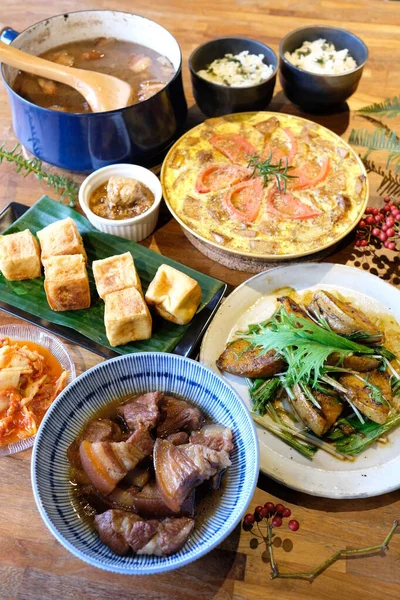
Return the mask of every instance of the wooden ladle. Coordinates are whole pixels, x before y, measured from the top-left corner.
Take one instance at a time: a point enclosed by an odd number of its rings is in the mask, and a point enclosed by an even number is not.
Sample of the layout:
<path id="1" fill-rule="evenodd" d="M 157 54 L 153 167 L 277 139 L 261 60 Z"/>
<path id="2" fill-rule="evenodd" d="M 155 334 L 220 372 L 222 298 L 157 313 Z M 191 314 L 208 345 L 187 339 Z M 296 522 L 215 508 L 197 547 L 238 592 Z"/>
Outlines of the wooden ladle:
<path id="1" fill-rule="evenodd" d="M 87 101 L 93 112 L 102 112 L 120 109 L 129 105 L 132 97 L 132 90 L 129 84 L 113 76 L 71 67 L 67 67 L 38 57 L 27 53 L 0 41 L 0 61 L 26 72 L 65 84 L 77 90 Z"/>

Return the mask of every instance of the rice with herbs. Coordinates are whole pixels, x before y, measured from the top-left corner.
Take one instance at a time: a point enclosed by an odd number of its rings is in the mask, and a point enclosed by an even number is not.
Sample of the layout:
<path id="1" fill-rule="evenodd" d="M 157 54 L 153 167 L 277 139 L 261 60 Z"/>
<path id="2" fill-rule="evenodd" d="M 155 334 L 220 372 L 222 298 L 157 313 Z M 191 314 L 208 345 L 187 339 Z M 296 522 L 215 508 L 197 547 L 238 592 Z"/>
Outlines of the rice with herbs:
<path id="1" fill-rule="evenodd" d="M 339 75 L 354 70 L 358 65 L 347 49 L 336 51 L 335 46 L 324 39 L 319 39 L 312 42 L 308 41 L 304 41 L 301 47 L 297 49 L 293 53 L 285 52 L 284 57 L 295 66 L 307 71 L 318 74 Z"/>
<path id="2" fill-rule="evenodd" d="M 199 76 L 211 82 L 231 87 L 249 87 L 260 83 L 268 79 L 273 73 L 273 68 L 269 65 L 263 62 L 264 55 L 249 54 L 249 51 L 243 51 L 235 55 L 227 53 L 223 58 L 216 59 L 204 69 L 197 72 Z"/>

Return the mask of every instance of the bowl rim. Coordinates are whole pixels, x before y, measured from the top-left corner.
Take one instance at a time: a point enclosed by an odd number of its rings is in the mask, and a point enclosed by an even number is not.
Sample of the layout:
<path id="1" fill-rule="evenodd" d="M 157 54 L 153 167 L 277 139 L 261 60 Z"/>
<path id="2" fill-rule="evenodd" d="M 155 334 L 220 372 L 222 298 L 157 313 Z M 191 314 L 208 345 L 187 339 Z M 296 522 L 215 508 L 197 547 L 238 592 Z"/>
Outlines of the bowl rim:
<path id="1" fill-rule="evenodd" d="M 38 511 L 45 524 L 56 540 L 74 556 L 82 560 L 86 563 L 106 571 L 128 575 L 141 575 L 158 574 L 177 569 L 192 563 L 210 552 L 232 533 L 244 515 L 253 497 L 257 485 L 259 473 L 259 445 L 255 426 L 250 413 L 238 394 L 230 384 L 214 371 L 199 362 L 184 356 L 161 352 L 141 352 L 119 356 L 102 362 L 85 371 L 63 390 L 47 411 L 37 433 L 33 449 L 30 470 L 32 491 Z M 116 566 L 106 565 L 99 560 L 91 558 L 79 550 L 60 533 L 48 515 L 40 496 L 36 465 L 38 461 L 38 452 L 39 443 L 45 423 L 57 409 L 59 404 L 70 388 L 77 386 L 94 372 L 106 368 L 109 363 L 123 362 L 132 357 L 150 356 L 157 357 L 169 356 L 183 364 L 189 363 L 197 365 L 196 368 L 211 374 L 222 381 L 224 386 L 237 398 L 238 404 L 247 416 L 254 447 L 254 472 L 251 484 L 246 494 L 242 509 L 230 526 L 221 537 L 219 533 L 215 535 L 213 543 L 202 549 L 196 556 L 183 558 L 179 565 L 140 567 L 134 572 L 128 572 Z M 246 468 L 243 463 L 242 468 Z"/>
<path id="2" fill-rule="evenodd" d="M 226 90 L 241 90 L 252 89 L 260 87 L 271 80 L 276 75 L 279 65 L 278 57 L 275 51 L 269 46 L 258 40 L 242 36 L 224 36 L 222 37 L 214 38 L 203 43 L 196 47 L 191 53 L 188 60 L 188 66 L 192 75 L 201 80 L 213 86 Z M 261 82 L 246 86 L 228 86 L 215 82 L 210 81 L 201 77 L 192 65 L 192 60 L 195 54 L 203 48 L 214 42 L 222 41 L 223 40 L 240 40 L 250 42 L 254 42 L 268 49 L 274 55 L 276 63 L 275 65 L 268 65 L 274 68 L 270 76 L 262 81 Z"/>
<path id="3" fill-rule="evenodd" d="M 19 100 L 28 105 L 42 111 L 46 114 L 55 114 L 70 118 L 99 118 L 99 115 L 111 115 L 125 111 L 135 106 L 144 104 L 156 97 L 166 90 L 180 75 L 182 71 L 182 51 L 179 43 L 174 35 L 165 27 L 156 21 L 145 16 L 125 11 L 106 9 L 85 9 L 77 11 L 69 11 L 51 16 L 40 20 L 17 32 L 17 36 L 11 41 L 9 45 L 13 44 L 14 40 L 24 33 L 43 23 L 48 22 L 57 17 L 65 17 L 65 15 L 84 13 L 115 13 L 132 16 L 154 23 L 166 31 L 173 39 L 177 46 L 179 53 L 179 65 L 175 72 L 173 77 L 167 82 L 163 88 L 145 100 L 117 109 L 99 112 L 81 113 L 65 112 L 61 112 L 40 106 L 28 100 L 15 91 L 12 86 L 8 82 L 4 72 L 5 63 L 1 63 L 1 76 L 9 94 L 13 94 L 19 98 Z"/>
<path id="4" fill-rule="evenodd" d="M 349 30 L 339 27 L 328 25 L 311 25 L 300 27 L 289 32 L 280 40 L 278 52 L 280 60 L 290 67 L 302 73 L 304 73 L 317 78 L 340 78 L 357 72 L 358 71 L 363 69 L 369 57 L 369 51 L 367 46 L 363 40 L 360 37 Z M 366 57 L 364 61 L 355 68 L 344 73 L 331 74 L 315 73 L 297 66 L 292 63 L 284 56 L 283 47 L 284 42 L 297 32 L 308 30 L 311 30 L 322 27 L 321 28 L 343 32 L 350 35 L 358 41 L 365 49 Z"/>
<path id="5" fill-rule="evenodd" d="M 162 188 L 160 180 L 151 170 L 139 165 L 128 163 L 115 163 L 97 169 L 88 175 L 82 182 L 80 186 L 78 195 L 79 199 L 79 203 L 86 216 L 91 219 L 105 225 L 120 227 L 137 224 L 144 220 L 148 216 L 158 209 L 162 198 Z M 157 191 L 154 195 L 154 201 L 150 208 L 137 216 L 125 219 L 108 219 L 95 214 L 90 208 L 87 189 L 92 179 L 99 174 L 107 175 L 104 179 L 104 183 L 112 174 L 113 169 L 120 166 L 131 169 L 136 169 L 143 173 L 146 172 L 150 174 L 156 183 Z M 131 177 L 136 179 L 146 185 L 139 177 Z M 100 182 L 97 187 L 102 184 Z"/>

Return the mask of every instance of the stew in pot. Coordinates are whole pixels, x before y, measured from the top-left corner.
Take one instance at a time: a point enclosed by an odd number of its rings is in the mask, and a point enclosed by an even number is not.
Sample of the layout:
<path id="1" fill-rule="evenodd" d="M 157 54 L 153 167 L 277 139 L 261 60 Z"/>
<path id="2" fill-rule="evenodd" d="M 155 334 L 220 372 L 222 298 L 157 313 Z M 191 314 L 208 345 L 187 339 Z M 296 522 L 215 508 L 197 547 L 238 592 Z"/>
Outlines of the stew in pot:
<path id="1" fill-rule="evenodd" d="M 65 66 L 94 71 L 114 76 L 130 84 L 133 92 L 133 104 L 146 100 L 162 89 L 172 78 L 175 72 L 173 65 L 166 57 L 151 49 L 139 44 L 115 39 L 102 37 L 95 39 L 68 43 L 43 53 L 41 57 Z M 13 86 L 15 91 L 29 101 L 42 107 L 62 112 L 81 113 L 91 112 L 89 105 L 81 94 L 69 86 L 23 72 L 19 72 Z"/>

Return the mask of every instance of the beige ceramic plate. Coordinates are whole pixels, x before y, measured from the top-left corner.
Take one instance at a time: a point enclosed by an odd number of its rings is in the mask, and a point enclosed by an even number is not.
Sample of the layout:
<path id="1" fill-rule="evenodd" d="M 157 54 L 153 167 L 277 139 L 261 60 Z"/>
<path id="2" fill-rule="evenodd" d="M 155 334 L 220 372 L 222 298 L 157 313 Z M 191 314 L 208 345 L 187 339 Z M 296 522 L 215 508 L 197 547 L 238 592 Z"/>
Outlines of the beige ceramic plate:
<path id="1" fill-rule="evenodd" d="M 300 117 L 270 112 L 243 113 L 207 120 L 184 134 L 169 151 L 162 166 L 161 177 L 164 198 L 171 213 L 184 229 L 210 247 L 216 248 L 230 256 L 238 256 L 258 260 L 278 261 L 298 258 L 322 251 L 336 244 L 353 229 L 361 217 L 368 202 L 369 190 L 367 175 L 363 164 L 351 147 L 338 136 L 326 128 Z M 278 221 L 280 234 L 271 234 L 269 239 L 278 242 L 276 252 L 258 251 L 259 248 L 242 248 L 232 247 L 209 238 L 206 232 L 210 230 L 210 223 L 198 224 L 184 216 L 181 201 L 184 195 L 191 195 L 200 202 L 205 202 L 207 194 L 197 194 L 194 186 L 195 178 L 201 167 L 197 160 L 198 152 L 213 151 L 214 155 L 212 162 L 230 162 L 223 155 L 213 149 L 208 140 L 211 134 L 211 128 L 218 133 L 233 132 L 240 127 L 236 133 L 242 133 L 246 137 L 247 127 L 252 135 L 261 136 L 250 126 L 272 117 L 281 119 L 282 127 L 290 125 L 295 132 L 306 126 L 314 129 L 320 138 L 327 140 L 336 149 L 341 148 L 348 153 L 346 159 L 340 159 L 340 163 L 348 163 L 356 174 L 365 178 L 361 192 L 352 201 L 351 208 L 340 227 L 325 222 L 319 238 L 315 244 L 303 242 L 303 249 L 290 249 L 291 241 L 298 233 L 298 226 L 303 221 Z M 344 169 L 346 187 L 355 179 L 349 169 Z M 310 152 L 318 157 L 320 151 L 316 143 Z M 257 222 L 251 227 L 257 234 Z M 315 219 L 315 228 L 322 227 Z M 181 164 L 177 167 L 177 155 Z M 231 225 L 237 228 L 237 221 Z M 282 233 L 286 226 L 287 234 Z M 335 169 L 341 168 L 336 165 Z"/>
<path id="2" fill-rule="evenodd" d="M 277 290 L 288 287 L 300 293 L 310 290 L 321 289 L 338 292 L 368 314 L 385 315 L 400 323 L 400 291 L 377 277 L 360 269 L 327 263 L 305 263 L 288 266 L 279 266 L 257 275 L 246 281 L 232 292 L 219 308 L 203 340 L 200 353 L 200 362 L 218 373 L 216 360 L 237 331 L 245 329 L 248 324 L 260 322 L 273 313 L 276 307 Z M 269 476 L 293 489 L 320 497 L 343 499 L 369 497 L 390 492 L 400 488 L 400 427 L 388 433 L 388 443 L 373 445 L 358 456 L 354 462 L 340 460 L 322 451 L 318 451 L 312 461 L 304 457 L 262 427 L 256 424 L 260 450 L 260 469 Z M 246 379 L 223 372 L 224 377 L 239 394 L 247 407 L 252 409 Z"/>

